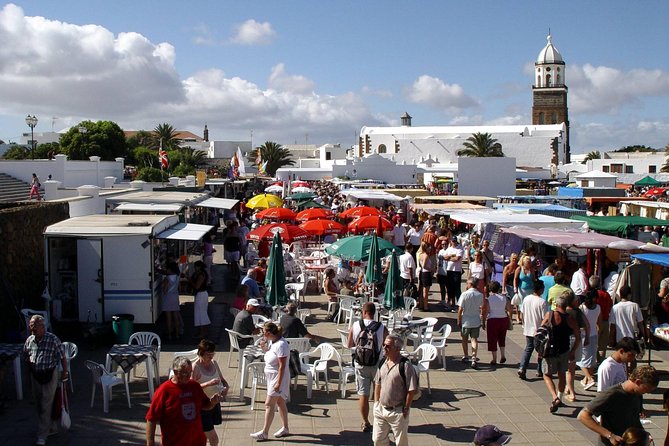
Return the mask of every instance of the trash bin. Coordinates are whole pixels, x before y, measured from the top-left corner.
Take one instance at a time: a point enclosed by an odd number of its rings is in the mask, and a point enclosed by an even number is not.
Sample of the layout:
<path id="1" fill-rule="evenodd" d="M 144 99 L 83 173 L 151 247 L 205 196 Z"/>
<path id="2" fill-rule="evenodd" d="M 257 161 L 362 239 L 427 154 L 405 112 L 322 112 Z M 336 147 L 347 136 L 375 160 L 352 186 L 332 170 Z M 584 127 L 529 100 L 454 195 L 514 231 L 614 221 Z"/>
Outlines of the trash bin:
<path id="1" fill-rule="evenodd" d="M 112 327 L 115 337 L 115 341 L 120 344 L 128 344 L 129 338 L 133 333 L 134 325 L 134 315 L 130 314 L 120 314 L 112 316 Z"/>

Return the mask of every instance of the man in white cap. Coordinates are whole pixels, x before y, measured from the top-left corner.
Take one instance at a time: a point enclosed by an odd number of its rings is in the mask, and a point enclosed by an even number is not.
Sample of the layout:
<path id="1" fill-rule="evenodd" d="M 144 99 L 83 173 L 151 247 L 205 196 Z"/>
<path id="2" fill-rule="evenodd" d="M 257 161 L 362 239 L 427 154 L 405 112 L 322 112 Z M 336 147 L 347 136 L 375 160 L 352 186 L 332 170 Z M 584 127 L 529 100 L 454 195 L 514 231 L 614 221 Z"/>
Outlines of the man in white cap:
<path id="1" fill-rule="evenodd" d="M 511 437 L 503 433 L 497 426 L 491 425 L 486 425 L 478 429 L 475 435 L 474 440 L 474 444 L 477 446 L 492 446 L 505 445 L 509 443 L 511 439 Z"/>
<path id="2" fill-rule="evenodd" d="M 253 321 L 252 315 L 258 312 L 261 303 L 256 299 L 252 298 L 247 301 L 245 309 L 239 312 L 235 318 L 232 330 L 242 335 L 250 335 L 260 333 L 260 328 L 256 327 Z M 252 342 L 252 338 L 241 338 L 239 341 L 240 348 L 244 348 Z"/>

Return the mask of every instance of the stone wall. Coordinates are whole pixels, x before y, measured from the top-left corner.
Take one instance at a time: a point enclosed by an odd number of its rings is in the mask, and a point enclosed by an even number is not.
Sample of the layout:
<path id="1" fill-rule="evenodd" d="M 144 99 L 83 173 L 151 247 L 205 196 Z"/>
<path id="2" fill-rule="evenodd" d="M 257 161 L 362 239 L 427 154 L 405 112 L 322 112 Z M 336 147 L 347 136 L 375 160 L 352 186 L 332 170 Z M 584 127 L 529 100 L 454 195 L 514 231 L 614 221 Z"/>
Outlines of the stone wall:
<path id="1" fill-rule="evenodd" d="M 0 252 L 0 328 L 0 340 L 17 341 L 14 337 L 21 328 L 22 320 L 17 312 L 22 308 L 44 309 L 44 302 L 41 297 L 45 286 L 44 255 L 44 243 L 43 232 L 47 226 L 69 218 L 69 206 L 65 203 L 55 203 L 42 202 L 28 204 L 12 203 L 0 206 L 0 238 L 2 245 Z"/>

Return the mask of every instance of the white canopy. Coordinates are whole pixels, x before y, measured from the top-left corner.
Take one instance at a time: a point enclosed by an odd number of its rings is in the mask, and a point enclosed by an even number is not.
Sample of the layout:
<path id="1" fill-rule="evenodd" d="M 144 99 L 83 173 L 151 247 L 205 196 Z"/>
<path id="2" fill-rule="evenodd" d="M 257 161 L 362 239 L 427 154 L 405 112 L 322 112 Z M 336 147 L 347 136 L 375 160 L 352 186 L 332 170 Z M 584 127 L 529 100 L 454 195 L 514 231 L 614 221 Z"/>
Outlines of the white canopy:
<path id="1" fill-rule="evenodd" d="M 197 241 L 201 239 L 205 234 L 213 229 L 213 226 L 196 224 L 180 223 L 156 235 L 156 238 L 161 239 L 180 240 Z"/>
<path id="2" fill-rule="evenodd" d="M 367 200 L 383 200 L 397 202 L 401 202 L 402 198 L 396 195 L 388 193 L 383 191 L 377 190 L 365 190 L 351 189 L 341 190 L 341 193 L 358 199 Z"/>
<path id="3" fill-rule="evenodd" d="M 539 214 L 520 214 L 502 211 L 489 210 L 488 209 L 477 211 L 466 211 L 450 213 L 450 218 L 461 223 L 477 225 L 483 225 L 490 223 L 500 226 L 514 226 L 518 225 L 536 228 L 569 228 L 577 230 L 584 230 L 585 223 L 581 221 L 566 219 Z"/>
<path id="4" fill-rule="evenodd" d="M 221 198 L 208 198 L 203 201 L 197 204 L 197 206 L 204 207 L 213 208 L 224 209 L 228 210 L 233 208 L 238 202 L 238 200 Z"/>
<path id="5" fill-rule="evenodd" d="M 180 211 L 183 207 L 183 205 L 177 204 L 144 203 L 143 203 L 122 203 L 116 207 L 113 211 L 128 211 L 151 212 L 171 212 L 175 213 Z"/>
<path id="6" fill-rule="evenodd" d="M 51 236 L 72 236 L 77 237 L 98 236 L 152 235 L 160 232 L 178 223 L 178 216 L 154 215 L 131 215 L 109 214 L 95 214 L 71 218 L 46 227 L 44 234 Z"/>

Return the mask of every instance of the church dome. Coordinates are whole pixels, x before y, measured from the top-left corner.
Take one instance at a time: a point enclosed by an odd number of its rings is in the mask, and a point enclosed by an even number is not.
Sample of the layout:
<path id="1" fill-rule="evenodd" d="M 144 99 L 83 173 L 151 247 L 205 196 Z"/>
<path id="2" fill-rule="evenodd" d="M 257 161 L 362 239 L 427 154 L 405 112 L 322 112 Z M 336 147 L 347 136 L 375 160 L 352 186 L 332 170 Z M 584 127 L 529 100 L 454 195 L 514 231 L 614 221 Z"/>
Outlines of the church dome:
<path id="1" fill-rule="evenodd" d="M 541 50 L 537 58 L 536 64 L 564 63 L 561 55 L 555 46 L 553 45 L 550 33 L 547 37 L 547 43 L 545 47 Z"/>

